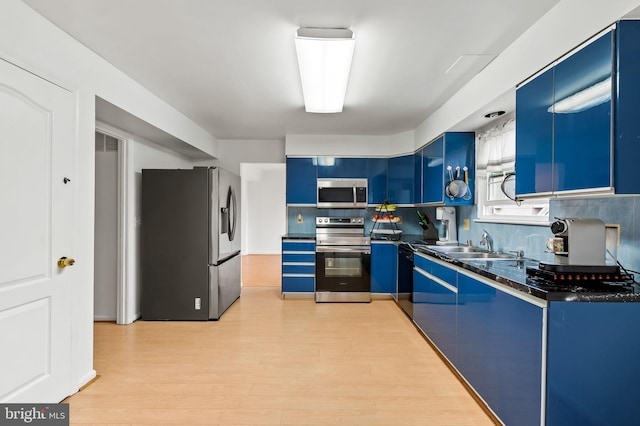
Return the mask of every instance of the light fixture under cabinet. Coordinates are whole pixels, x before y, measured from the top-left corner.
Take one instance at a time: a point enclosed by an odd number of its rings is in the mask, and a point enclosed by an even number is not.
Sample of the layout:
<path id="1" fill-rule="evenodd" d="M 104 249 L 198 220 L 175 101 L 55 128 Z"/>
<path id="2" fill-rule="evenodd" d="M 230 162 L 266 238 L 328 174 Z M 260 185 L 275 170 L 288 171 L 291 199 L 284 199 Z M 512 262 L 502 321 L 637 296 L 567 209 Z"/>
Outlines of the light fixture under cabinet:
<path id="1" fill-rule="evenodd" d="M 355 37 L 352 31 L 348 29 L 324 28 L 299 28 L 296 33 L 295 43 L 306 111 L 316 113 L 336 113 L 342 111 L 355 43 Z"/>

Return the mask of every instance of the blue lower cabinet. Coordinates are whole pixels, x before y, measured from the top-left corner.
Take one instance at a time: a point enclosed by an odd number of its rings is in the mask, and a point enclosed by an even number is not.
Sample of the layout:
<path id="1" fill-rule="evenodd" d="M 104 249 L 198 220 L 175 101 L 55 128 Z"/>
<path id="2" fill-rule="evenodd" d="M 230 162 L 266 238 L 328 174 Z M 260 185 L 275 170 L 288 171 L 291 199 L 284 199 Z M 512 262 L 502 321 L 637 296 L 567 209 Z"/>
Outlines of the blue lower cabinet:
<path id="1" fill-rule="evenodd" d="M 431 283 L 430 274 L 434 262 L 428 259 L 419 253 L 414 253 L 413 285 L 413 292 L 411 297 L 413 302 L 413 320 L 425 335 L 426 335 L 430 324 L 428 320 L 427 304 L 429 299 L 429 291 Z"/>
<path id="2" fill-rule="evenodd" d="M 311 293 L 315 291 L 315 276 L 303 276 L 287 275 L 283 275 L 282 280 L 282 293 Z"/>
<path id="3" fill-rule="evenodd" d="M 281 289 L 282 293 L 313 293 L 315 290 L 315 240 L 294 240 L 290 239 L 282 241 L 282 276 Z"/>
<path id="4" fill-rule="evenodd" d="M 640 354 L 640 340 L 637 336 L 637 326 L 640 322 L 640 303 L 595 303 L 551 302 L 548 309 L 547 409 L 547 426 L 576 425 L 604 425 L 628 426 L 640 424 L 640 394 L 637 387 L 640 382 L 640 370 L 636 367 Z"/>
<path id="5" fill-rule="evenodd" d="M 456 321 L 457 290 L 455 286 L 455 276 L 453 283 L 447 283 L 416 266 L 414 270 L 414 321 L 446 357 L 455 365 L 457 354 Z M 440 266 L 436 264 L 432 266 Z"/>
<path id="6" fill-rule="evenodd" d="M 398 248 L 394 243 L 381 243 L 373 242 L 371 246 L 371 292 L 388 294 L 395 293 L 396 289 L 397 275 L 397 270 Z"/>
<path id="7" fill-rule="evenodd" d="M 458 272 L 457 341 L 457 359 L 456 366 L 460 372 L 503 422 L 507 425 L 541 425 L 542 356 L 544 308 L 501 291 L 489 285 Z M 563 424 L 588 424 L 582 423 L 568 422 Z"/>
<path id="8" fill-rule="evenodd" d="M 433 266 L 435 263 L 424 255 L 418 254 L 420 253 L 415 253 L 414 258 L 414 266 L 428 273 L 431 273 L 432 271 Z"/>
<path id="9" fill-rule="evenodd" d="M 417 326 L 421 329 L 424 334 L 429 335 L 430 323 L 428 316 L 428 309 L 429 293 L 431 285 L 431 280 L 426 272 L 417 267 L 415 267 L 413 271 L 413 292 L 412 296 L 413 302 L 413 319 Z"/>
<path id="10" fill-rule="evenodd" d="M 293 274 L 300 275 L 300 274 L 305 275 L 313 276 L 315 273 L 315 263 L 297 262 L 282 262 L 282 271 L 283 275 Z"/>

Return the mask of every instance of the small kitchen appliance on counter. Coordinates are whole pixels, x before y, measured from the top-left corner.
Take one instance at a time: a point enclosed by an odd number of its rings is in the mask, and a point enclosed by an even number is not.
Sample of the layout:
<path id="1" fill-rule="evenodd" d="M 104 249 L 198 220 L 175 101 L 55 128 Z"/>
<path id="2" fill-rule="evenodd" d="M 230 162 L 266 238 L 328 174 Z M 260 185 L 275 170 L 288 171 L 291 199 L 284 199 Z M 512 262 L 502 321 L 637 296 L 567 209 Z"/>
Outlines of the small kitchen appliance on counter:
<path id="1" fill-rule="evenodd" d="M 599 266 L 605 265 L 606 243 L 606 228 L 602 220 L 594 218 L 557 218 L 557 220 L 551 224 L 551 230 L 555 236 L 556 244 L 548 248 L 554 252 L 554 264 Z"/>
<path id="2" fill-rule="evenodd" d="M 315 302 L 371 302 L 371 280 L 370 276 L 371 258 L 371 238 L 364 235 L 364 217 L 316 217 L 316 279 Z"/>
<path id="3" fill-rule="evenodd" d="M 548 244 L 548 249 L 554 253 L 554 263 L 539 262 L 539 268 L 527 268 L 527 277 L 536 282 L 550 286 L 568 288 L 576 287 L 585 288 L 604 289 L 611 285 L 618 285 L 632 281 L 632 277 L 621 272 L 619 265 L 609 265 L 605 264 L 606 252 L 606 226 L 600 219 L 588 218 L 558 218 L 551 225 L 551 229 L 555 236 Z"/>
<path id="4" fill-rule="evenodd" d="M 440 237 L 436 244 L 441 245 L 458 245 L 457 236 L 456 213 L 455 207 L 436 207 L 436 219 L 442 221 L 444 226 L 444 237 Z"/>

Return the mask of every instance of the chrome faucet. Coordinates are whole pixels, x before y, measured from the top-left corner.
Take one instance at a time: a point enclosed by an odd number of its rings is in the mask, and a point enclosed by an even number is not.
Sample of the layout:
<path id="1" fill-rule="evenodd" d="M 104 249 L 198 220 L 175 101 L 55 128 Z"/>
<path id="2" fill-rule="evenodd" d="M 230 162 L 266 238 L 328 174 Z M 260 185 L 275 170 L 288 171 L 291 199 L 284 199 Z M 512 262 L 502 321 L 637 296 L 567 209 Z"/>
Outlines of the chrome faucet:
<path id="1" fill-rule="evenodd" d="M 480 243 L 482 245 L 486 245 L 489 252 L 493 252 L 493 240 L 492 238 L 486 230 L 483 230 L 483 232 L 481 236 Z"/>

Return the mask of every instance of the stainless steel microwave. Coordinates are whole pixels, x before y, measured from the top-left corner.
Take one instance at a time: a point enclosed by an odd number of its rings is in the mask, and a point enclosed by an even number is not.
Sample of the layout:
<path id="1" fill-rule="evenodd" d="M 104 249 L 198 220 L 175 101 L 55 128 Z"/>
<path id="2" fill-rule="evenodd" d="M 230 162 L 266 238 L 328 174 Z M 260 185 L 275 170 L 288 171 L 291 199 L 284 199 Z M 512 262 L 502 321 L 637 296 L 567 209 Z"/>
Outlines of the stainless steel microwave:
<path id="1" fill-rule="evenodd" d="M 317 208 L 367 208 L 368 187 L 366 178 L 319 178 L 317 181 Z"/>

